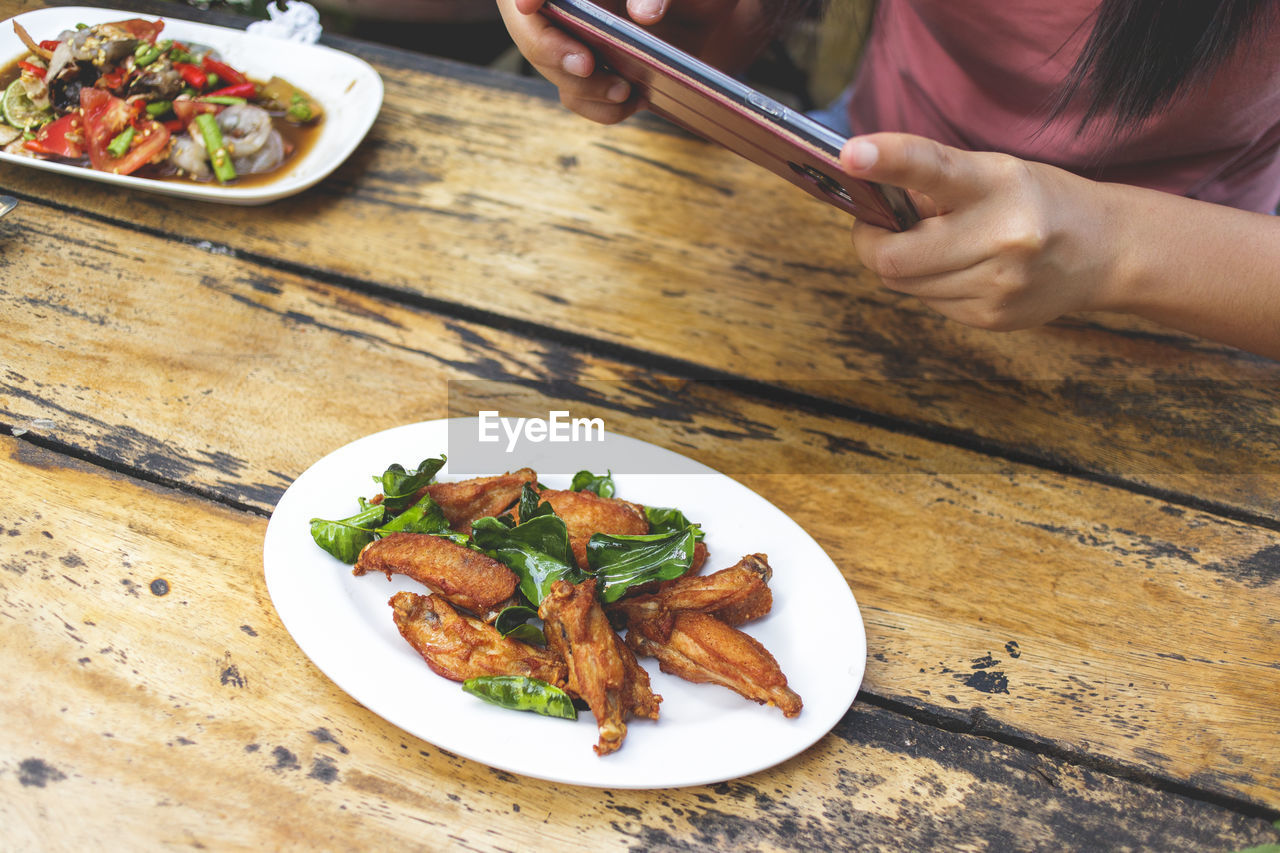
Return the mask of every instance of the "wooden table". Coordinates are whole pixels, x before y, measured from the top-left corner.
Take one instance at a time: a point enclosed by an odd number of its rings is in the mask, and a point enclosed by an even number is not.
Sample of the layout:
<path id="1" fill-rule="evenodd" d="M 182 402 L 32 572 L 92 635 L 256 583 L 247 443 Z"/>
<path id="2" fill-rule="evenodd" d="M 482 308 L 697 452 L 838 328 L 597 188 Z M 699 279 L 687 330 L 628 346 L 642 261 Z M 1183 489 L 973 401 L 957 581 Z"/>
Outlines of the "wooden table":
<path id="1" fill-rule="evenodd" d="M 769 174 L 647 119 L 604 128 L 566 114 L 545 84 L 370 45 L 326 39 L 369 58 L 386 81 L 386 102 L 367 140 L 333 176 L 301 195 L 256 209 L 186 202 L 0 164 L 0 184 L 22 204 L 0 222 L 0 650 L 0 831 L 5 849 L 482 849 L 486 850 L 1065 849 L 1238 850 L 1280 839 L 1280 570 L 1280 365 L 1137 321 L 1090 315 L 1011 335 L 969 330 L 881 289 L 850 250 L 846 219 Z M 335 447 L 387 427 L 476 411 L 493 387 L 554 381 L 566 399 L 608 414 L 611 429 L 678 451 L 736 477 L 800 522 L 839 565 L 863 610 L 870 654 L 861 693 L 834 730 L 797 758 L 748 777 L 693 790 L 599 790 L 530 781 L 453 755 L 387 724 L 324 678 L 282 627 L 263 582 L 262 543 L 270 511 L 293 478 Z M 3 17 L 38 7 L 32 0 L 0 0 Z M 164 2 L 133 9 L 199 15 Z"/>

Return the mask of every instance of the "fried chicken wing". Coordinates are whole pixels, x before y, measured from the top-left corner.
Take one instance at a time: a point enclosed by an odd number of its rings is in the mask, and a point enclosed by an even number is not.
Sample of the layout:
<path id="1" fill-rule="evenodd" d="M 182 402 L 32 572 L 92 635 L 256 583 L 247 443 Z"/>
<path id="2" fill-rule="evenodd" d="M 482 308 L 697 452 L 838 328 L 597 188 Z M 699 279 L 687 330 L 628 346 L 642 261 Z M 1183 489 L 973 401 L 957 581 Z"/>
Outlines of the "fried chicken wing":
<path id="1" fill-rule="evenodd" d="M 633 656 L 622 653 L 619 639 L 610 626 L 596 597 L 596 584 L 593 578 L 576 585 L 557 580 L 539 607 L 549 648 L 561 656 L 567 667 L 567 690 L 586 701 L 597 721 L 599 737 L 595 750 L 599 756 L 614 752 L 621 746 L 627 732 L 626 717 L 633 713 L 655 719 L 660 698 L 649 690 L 648 677 Z"/>
<path id="2" fill-rule="evenodd" d="M 705 564 L 708 557 L 708 549 L 704 542 L 699 541 L 695 543 L 693 558 L 688 575 L 695 575 L 699 573 Z"/>
<path id="3" fill-rule="evenodd" d="M 631 502 L 613 498 L 604 498 L 588 491 L 548 490 L 540 491 L 540 497 L 548 502 L 557 515 L 564 521 L 568 530 L 571 546 L 579 566 L 587 567 L 586 546 L 591 536 L 596 532 L 623 535 L 641 535 L 649 532 L 649 522 L 642 506 Z"/>
<path id="4" fill-rule="evenodd" d="M 353 568 L 353 574 L 358 576 L 373 572 L 383 572 L 389 580 L 393 573 L 405 575 L 421 583 L 453 604 L 481 615 L 512 597 L 519 579 L 508 567 L 480 552 L 444 538 L 428 534 L 397 532 L 372 542 L 362 550 Z"/>
<path id="5" fill-rule="evenodd" d="M 608 606 L 609 616 L 621 616 L 627 624 L 636 621 L 669 619 L 672 612 L 690 610 L 713 614 L 728 625 L 735 626 L 765 616 L 772 608 L 772 594 L 767 584 L 773 572 L 764 554 L 752 554 L 744 557 L 736 565 L 705 576 L 689 575 L 662 583 L 655 593 L 624 598 Z"/>
<path id="6" fill-rule="evenodd" d="M 457 532 L 470 533 L 472 523 L 479 518 L 501 515 L 518 502 L 524 484 L 535 484 L 538 475 L 531 469 L 524 468 L 503 475 L 470 479 L 464 481 L 432 483 L 424 489 L 441 508 L 451 527 Z"/>
<path id="7" fill-rule="evenodd" d="M 649 674 L 639 663 L 633 650 L 627 646 L 622 637 L 614 633 L 615 644 L 624 669 L 624 685 L 622 691 L 622 699 L 625 712 L 633 716 L 657 721 L 659 717 L 659 706 L 662 701 L 662 696 L 652 692 Z"/>
<path id="8" fill-rule="evenodd" d="M 633 625 L 627 636 L 627 644 L 640 655 L 656 658 L 662 671 L 696 683 L 712 683 L 724 686 L 757 703 L 775 705 L 788 717 L 798 716 L 802 707 L 801 698 L 787 687 L 787 680 L 770 652 L 754 638 L 708 614 L 695 611 L 678 611 L 673 614 L 669 632 L 663 640 L 663 630 L 650 630 L 651 626 L 643 621 Z"/>
<path id="9" fill-rule="evenodd" d="M 458 612 L 438 595 L 424 595 L 402 591 L 394 594 L 389 601 L 397 628 L 408 643 L 421 655 L 432 670 L 443 677 L 460 682 L 473 677 L 496 675 L 520 675 L 540 679 L 561 688 L 565 687 L 567 671 L 565 665 L 555 653 L 502 636 L 493 626 Z"/>

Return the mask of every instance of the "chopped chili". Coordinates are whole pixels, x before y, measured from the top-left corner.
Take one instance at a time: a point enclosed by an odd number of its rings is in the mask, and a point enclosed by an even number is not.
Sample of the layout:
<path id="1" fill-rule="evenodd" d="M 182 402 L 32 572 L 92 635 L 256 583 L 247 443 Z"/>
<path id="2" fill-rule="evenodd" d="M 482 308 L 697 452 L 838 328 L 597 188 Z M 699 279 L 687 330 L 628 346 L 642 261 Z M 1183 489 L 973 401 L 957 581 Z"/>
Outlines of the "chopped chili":
<path id="1" fill-rule="evenodd" d="M 248 78 L 242 73 L 228 65 L 206 55 L 202 62 L 202 67 L 205 72 L 214 74 L 231 85 L 235 85 L 248 82 Z"/>
<path id="2" fill-rule="evenodd" d="M 184 62 L 174 62 L 173 67 L 188 84 L 198 90 L 203 89 L 207 83 L 208 75 L 200 68 L 190 63 Z"/>
<path id="3" fill-rule="evenodd" d="M 205 94 L 205 98 L 223 97 L 238 98 L 252 98 L 256 93 L 256 86 L 251 82 L 247 82 L 239 84 L 230 85 Z"/>

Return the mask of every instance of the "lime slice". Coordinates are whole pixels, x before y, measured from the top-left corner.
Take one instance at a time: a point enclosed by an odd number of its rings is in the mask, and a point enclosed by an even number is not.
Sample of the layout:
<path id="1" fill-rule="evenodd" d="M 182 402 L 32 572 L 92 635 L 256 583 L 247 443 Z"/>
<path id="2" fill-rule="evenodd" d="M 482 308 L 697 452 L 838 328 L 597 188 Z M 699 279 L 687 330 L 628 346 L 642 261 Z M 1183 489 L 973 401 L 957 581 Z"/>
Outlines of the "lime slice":
<path id="1" fill-rule="evenodd" d="M 26 130 L 42 123 L 51 116 L 51 109 L 38 107 L 30 100 L 20 80 L 14 80 L 7 88 L 4 93 L 2 103 L 3 116 L 6 122 L 18 129 Z"/>

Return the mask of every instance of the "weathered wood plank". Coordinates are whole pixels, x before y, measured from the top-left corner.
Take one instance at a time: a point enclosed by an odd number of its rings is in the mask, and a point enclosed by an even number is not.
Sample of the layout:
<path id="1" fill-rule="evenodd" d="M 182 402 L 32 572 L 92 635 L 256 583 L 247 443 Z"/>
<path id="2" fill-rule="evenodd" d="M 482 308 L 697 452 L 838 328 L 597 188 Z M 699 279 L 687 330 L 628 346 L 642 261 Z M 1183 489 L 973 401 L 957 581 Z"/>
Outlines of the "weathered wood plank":
<path id="1" fill-rule="evenodd" d="M 97 849 L 107 837 L 118 847 L 194 846 L 221 849 L 725 850 L 902 849 L 1237 849 L 1277 838 L 1268 822 L 969 735 L 950 733 L 860 703 L 815 747 L 778 768 L 722 785 L 670 791 L 587 791 L 517 778 L 449 754 L 392 727 L 341 693 L 300 654 L 272 610 L 260 567 L 264 519 L 103 471 L 5 436 L 0 444 L 0 621 L 7 688 L 0 693 L 0 823 L 11 849 Z"/>
<path id="2" fill-rule="evenodd" d="M 1183 494 L 1195 505 L 1218 504 L 1280 520 L 1280 367 L 1142 324 L 1089 316 L 1038 330 L 1001 335 L 966 329 L 879 288 L 849 249 L 846 219 L 776 178 L 720 150 L 636 121 L 608 129 L 579 120 L 548 99 L 501 87 L 505 78 L 388 50 L 378 50 L 388 91 L 385 106 L 368 140 L 334 177 L 300 197 L 249 210 L 163 199 L 3 165 L 0 178 L 20 194 L 82 207 L 112 220 L 219 245 L 453 306 L 589 338 L 672 370 L 721 372 L 781 384 L 830 404 L 873 412 L 1006 454 L 1141 485 L 1157 494 Z M 4 0 L 0 14 L 35 5 Z"/>
<path id="3" fill-rule="evenodd" d="M 715 383 L 656 383 L 653 376 L 567 347 L 432 315 L 231 257 L 29 207 L 9 228 L 18 237 L 0 288 L 7 323 L 0 325 L 0 421 L 40 441 L 224 500 L 267 511 L 291 479 L 326 452 L 362 434 L 449 413 L 451 387 L 473 394 L 492 388 L 481 380 L 559 380 L 580 415 L 604 414 L 612 429 L 679 450 L 743 480 L 791 514 L 832 553 L 866 610 L 872 653 L 867 688 L 880 696 L 944 716 L 978 720 L 990 732 L 1069 754 L 1089 756 L 1217 793 L 1280 807 L 1280 757 L 1273 748 L 1280 712 L 1270 699 L 1280 681 L 1276 569 L 1280 535 L 1262 528 L 852 421 L 754 401 Z"/>

